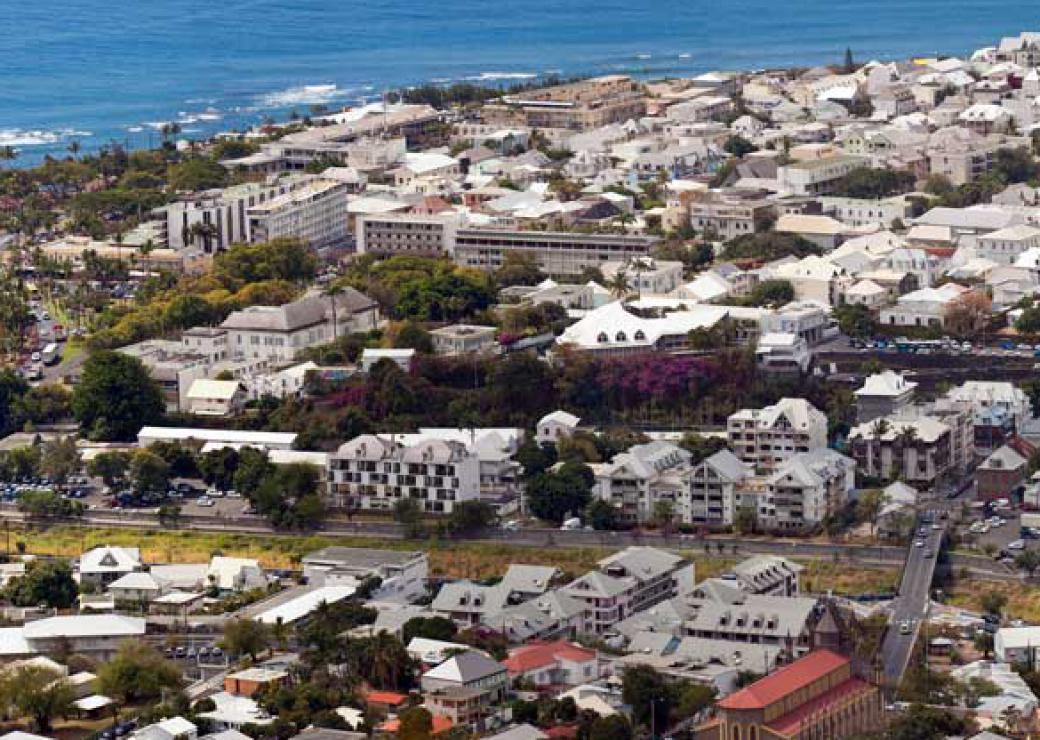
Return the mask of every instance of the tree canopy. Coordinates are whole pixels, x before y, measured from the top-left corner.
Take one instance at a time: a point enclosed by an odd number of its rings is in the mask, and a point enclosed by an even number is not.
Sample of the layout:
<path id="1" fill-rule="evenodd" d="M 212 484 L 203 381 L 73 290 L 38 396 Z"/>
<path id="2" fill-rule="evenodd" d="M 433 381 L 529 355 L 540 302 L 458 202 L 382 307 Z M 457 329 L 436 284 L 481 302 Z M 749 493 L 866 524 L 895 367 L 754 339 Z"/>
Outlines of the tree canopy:
<path id="1" fill-rule="evenodd" d="M 83 366 L 81 381 L 75 387 L 72 400 L 73 413 L 83 429 L 92 439 L 110 441 L 127 441 L 135 439 L 141 427 L 156 422 L 163 414 L 165 405 L 159 389 L 139 359 L 127 355 L 106 350 L 100 350 L 91 354 Z"/>

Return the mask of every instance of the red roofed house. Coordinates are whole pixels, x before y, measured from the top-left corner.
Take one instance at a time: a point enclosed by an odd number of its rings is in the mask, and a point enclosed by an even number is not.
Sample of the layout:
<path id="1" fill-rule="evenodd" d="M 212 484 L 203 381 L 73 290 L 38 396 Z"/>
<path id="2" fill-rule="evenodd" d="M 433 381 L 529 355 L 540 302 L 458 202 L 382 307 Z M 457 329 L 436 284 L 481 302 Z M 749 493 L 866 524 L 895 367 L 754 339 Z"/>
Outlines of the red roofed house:
<path id="1" fill-rule="evenodd" d="M 716 720 L 697 729 L 696 740 L 807 740 L 811 738 L 825 738 L 839 740 L 859 733 L 878 730 L 882 727 L 882 698 L 877 686 L 855 675 L 850 659 L 829 650 L 822 649 L 814 651 L 718 702 Z"/>
<path id="2" fill-rule="evenodd" d="M 511 650 L 507 659 L 502 661 L 508 670 L 510 680 L 526 680 L 538 687 L 551 686 L 576 686 L 598 678 L 597 656 L 595 651 L 562 640 L 545 643 L 534 643 Z"/>
<path id="3" fill-rule="evenodd" d="M 450 718 L 436 714 L 432 714 L 432 735 L 436 736 L 451 729 L 454 725 Z M 378 732 L 392 734 L 396 734 L 400 729 L 400 719 L 394 718 L 384 722 L 376 728 Z"/>

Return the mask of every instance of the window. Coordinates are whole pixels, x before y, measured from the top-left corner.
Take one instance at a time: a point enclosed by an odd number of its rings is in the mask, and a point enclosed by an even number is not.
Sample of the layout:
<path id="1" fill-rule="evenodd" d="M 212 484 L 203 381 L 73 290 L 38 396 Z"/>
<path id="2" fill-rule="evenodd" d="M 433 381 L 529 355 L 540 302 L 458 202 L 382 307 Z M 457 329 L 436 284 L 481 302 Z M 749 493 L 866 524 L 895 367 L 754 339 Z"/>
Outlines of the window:
<path id="1" fill-rule="evenodd" d="M 618 331 L 615 337 L 615 341 L 622 342 L 627 341 L 627 337 L 624 332 Z"/>

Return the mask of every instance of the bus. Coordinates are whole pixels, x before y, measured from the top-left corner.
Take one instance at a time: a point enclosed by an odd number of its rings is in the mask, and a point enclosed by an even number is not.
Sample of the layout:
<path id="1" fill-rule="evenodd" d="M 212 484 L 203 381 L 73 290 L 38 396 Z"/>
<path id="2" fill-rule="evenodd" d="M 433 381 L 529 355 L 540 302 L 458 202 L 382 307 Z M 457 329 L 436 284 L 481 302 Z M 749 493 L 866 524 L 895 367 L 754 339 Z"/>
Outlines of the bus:
<path id="1" fill-rule="evenodd" d="M 57 343 L 50 343 L 44 347 L 41 353 L 41 361 L 46 365 L 53 365 L 58 363 L 61 359 L 60 348 Z"/>

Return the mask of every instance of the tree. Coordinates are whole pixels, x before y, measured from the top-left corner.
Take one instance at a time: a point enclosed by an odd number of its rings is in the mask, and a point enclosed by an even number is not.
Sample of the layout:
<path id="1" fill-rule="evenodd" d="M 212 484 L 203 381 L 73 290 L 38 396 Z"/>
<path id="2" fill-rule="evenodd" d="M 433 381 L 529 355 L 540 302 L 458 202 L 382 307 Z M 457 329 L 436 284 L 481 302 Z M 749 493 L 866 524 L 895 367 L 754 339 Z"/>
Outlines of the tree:
<path id="1" fill-rule="evenodd" d="M 464 535 L 478 532 L 493 526 L 497 518 L 494 508 L 486 502 L 480 501 L 465 501 L 456 503 L 447 523 L 450 531 L 455 534 Z"/>
<path id="2" fill-rule="evenodd" d="M 898 714 L 889 724 L 884 733 L 885 740 L 942 740 L 947 737 L 967 735 L 970 725 L 964 718 L 942 709 L 916 704 L 912 704 L 907 710 Z"/>
<path id="3" fill-rule="evenodd" d="M 214 276 L 229 287 L 265 281 L 285 281 L 291 283 L 301 283 L 313 280 L 317 272 L 318 258 L 313 249 L 303 242 L 294 238 L 277 238 L 267 242 L 245 245 L 234 245 L 229 249 L 217 255 L 214 260 Z"/>
<path id="4" fill-rule="evenodd" d="M 169 488 L 169 465 L 163 458 L 147 450 L 137 450 L 132 454 L 129 465 L 129 477 L 135 492 L 139 496 L 150 494 L 163 496 Z"/>
<path id="5" fill-rule="evenodd" d="M 167 174 L 167 182 L 170 189 L 176 191 L 195 191 L 223 187 L 229 183 L 229 172 L 215 160 L 205 157 L 192 157 L 171 166 Z"/>
<path id="6" fill-rule="evenodd" d="M 1034 576 L 1037 569 L 1040 568 L 1040 552 L 1033 550 L 1024 550 L 1015 557 L 1016 565 L 1027 573 L 1030 578 Z"/>
<path id="7" fill-rule="evenodd" d="M 654 503 L 651 514 L 651 519 L 654 526 L 666 531 L 670 530 L 675 518 L 675 508 L 673 502 L 666 500 L 659 500 Z"/>
<path id="8" fill-rule="evenodd" d="M 727 448 L 725 439 L 717 437 L 704 437 L 695 433 L 688 432 L 684 434 L 678 445 L 692 454 L 690 464 L 695 466 L 700 464 L 703 460 L 720 451 Z"/>
<path id="9" fill-rule="evenodd" d="M 873 535 L 876 527 L 878 518 L 888 501 L 888 498 L 883 489 L 870 489 L 860 493 L 856 506 L 857 517 L 861 522 L 868 523 L 870 527 L 871 535 Z"/>
<path id="10" fill-rule="evenodd" d="M 79 470 L 79 450 L 76 446 L 76 440 L 71 437 L 61 437 L 44 444 L 44 448 L 40 463 L 40 471 L 59 487 L 63 486 L 75 472 Z"/>
<path id="11" fill-rule="evenodd" d="M 743 505 L 738 508 L 734 517 L 734 530 L 740 534 L 749 534 L 754 533 L 758 525 L 757 512 L 754 506 L 750 505 Z"/>
<path id="12" fill-rule="evenodd" d="M 841 332 L 847 336 L 860 339 L 867 339 L 877 334 L 878 323 L 868 308 L 860 304 L 846 304 L 833 309 L 833 313 L 838 322 Z"/>
<path id="13" fill-rule="evenodd" d="M 852 49 L 847 47 L 845 51 L 842 69 L 843 74 L 850 75 L 856 71 L 856 66 L 853 57 Z"/>
<path id="14" fill-rule="evenodd" d="M 434 354 L 433 340 L 430 333 L 413 322 L 408 321 L 403 323 L 397 332 L 393 342 L 395 348 L 414 349 L 421 354 Z"/>
<path id="15" fill-rule="evenodd" d="M 172 663 L 166 660 L 155 648 L 144 642 L 127 640 L 121 644 L 115 656 L 109 661 L 100 665 L 96 671 L 99 692 L 128 704 L 160 699 L 163 689 L 177 689 L 181 684 L 181 671 Z"/>
<path id="16" fill-rule="evenodd" d="M 988 591 L 982 595 L 980 602 L 981 607 L 985 613 L 997 615 L 1001 615 L 1008 600 L 1006 595 L 997 591 Z"/>
<path id="17" fill-rule="evenodd" d="M 836 195 L 852 198 L 876 200 L 912 191 L 915 183 L 915 176 L 908 171 L 862 167 L 850 172 L 835 182 L 834 189 Z"/>
<path id="18" fill-rule="evenodd" d="M 268 519 L 275 527 L 287 529 L 310 529 L 316 527 L 324 517 L 324 506 L 318 492 L 319 482 L 319 471 L 317 467 L 304 463 L 294 463 L 279 466 L 263 482 L 249 499 L 260 514 Z"/>
<path id="19" fill-rule="evenodd" d="M 433 735 L 433 720 L 431 712 L 423 707 L 419 706 L 406 709 L 399 714 L 399 727 L 397 734 L 398 740 L 430 740 Z"/>
<path id="20" fill-rule="evenodd" d="M 607 501 L 597 498 L 590 503 L 586 509 L 585 514 L 586 523 L 595 530 L 600 531 L 610 531 L 618 529 L 620 523 L 620 519 L 617 509 Z"/>
<path id="21" fill-rule="evenodd" d="M 674 685 L 653 667 L 640 665 L 627 668 L 623 674 L 622 693 L 623 701 L 631 707 L 633 716 L 637 724 L 648 727 L 653 724 L 657 731 L 663 731 L 666 727 L 674 702 Z"/>
<path id="22" fill-rule="evenodd" d="M 527 487 L 527 503 L 529 511 L 540 519 L 559 524 L 568 516 L 580 515 L 589 503 L 591 487 L 594 481 L 594 475 L 589 467 L 581 463 L 567 462 L 562 465 L 558 471 L 541 473 L 531 478 Z"/>
<path id="23" fill-rule="evenodd" d="M 617 299 L 624 299 L 631 291 L 631 285 L 626 271 L 622 269 L 618 269 L 607 281 L 605 286 L 612 296 Z"/>
<path id="24" fill-rule="evenodd" d="M 248 498 L 256 494 L 266 479 L 276 471 L 274 464 L 270 462 L 266 451 L 256 448 L 244 447 L 238 451 L 237 463 L 232 478 L 234 490 Z"/>
<path id="25" fill-rule="evenodd" d="M 992 302 L 988 296 L 980 291 L 972 290 L 953 300 L 947 307 L 945 315 L 947 329 L 954 335 L 964 337 L 973 337 L 982 330 L 991 317 L 992 313 Z"/>
<path id="26" fill-rule="evenodd" d="M 34 560 L 28 563 L 24 575 L 11 580 L 3 590 L 4 598 L 16 606 L 25 607 L 44 606 L 57 609 L 68 609 L 76 603 L 78 595 L 78 588 L 73 576 L 70 564 L 65 560 Z"/>
<path id="27" fill-rule="evenodd" d="M 502 265 L 496 271 L 494 275 L 498 286 L 507 287 L 517 285 L 533 286 L 543 281 L 545 276 L 541 269 L 537 258 L 532 254 L 511 251 L 505 254 Z"/>
<path id="28" fill-rule="evenodd" d="M 234 485 L 234 479 L 239 463 L 239 451 L 231 447 L 224 447 L 220 449 L 210 451 L 201 455 L 198 462 L 198 469 L 207 483 L 221 490 L 231 490 Z"/>
<path id="29" fill-rule="evenodd" d="M 757 150 L 756 146 L 742 136 L 734 134 L 729 137 L 722 146 L 724 150 L 735 157 L 740 158 Z"/>
<path id="30" fill-rule="evenodd" d="M 254 663 L 259 654 L 270 647 L 272 643 L 271 629 L 266 624 L 250 618 L 235 618 L 226 622 L 221 645 L 230 655 L 237 656 L 248 655 Z"/>
<path id="31" fill-rule="evenodd" d="M 18 509 L 35 518 L 53 518 L 75 516 L 82 513 L 82 503 L 71 501 L 52 490 L 34 490 L 24 492 L 18 499 Z"/>
<path id="32" fill-rule="evenodd" d="M 422 523 L 424 515 L 421 505 L 417 499 L 406 497 L 398 500 L 394 506 L 394 519 L 404 527 L 404 536 L 409 539 L 419 539 L 427 533 Z"/>
<path id="33" fill-rule="evenodd" d="M 617 713 L 607 716 L 597 716 L 590 726 L 588 740 L 631 740 L 633 736 L 632 728 L 627 719 L 622 714 Z"/>
<path id="34" fill-rule="evenodd" d="M 87 469 L 90 475 L 102 478 L 105 485 L 110 487 L 114 486 L 124 478 L 129 467 L 130 457 L 127 452 L 117 450 L 108 452 L 101 452 L 88 463 Z"/>
<path id="35" fill-rule="evenodd" d="M 788 280 L 765 280 L 755 286 L 746 302 L 750 305 L 759 307 L 764 306 L 780 307 L 794 300 L 795 294 L 793 285 Z"/>
<path id="36" fill-rule="evenodd" d="M 678 691 L 677 712 L 680 719 L 692 718 L 713 704 L 716 694 L 716 689 L 712 686 L 690 681 L 682 685 Z"/>
<path id="37" fill-rule="evenodd" d="M 514 455 L 514 460 L 522 466 L 522 474 L 526 479 L 545 471 L 556 463 L 556 447 L 550 444 L 541 445 L 528 437 Z M 1037 381 L 1038 395 L 1040 395 L 1040 381 Z"/>
<path id="38" fill-rule="evenodd" d="M 402 628 L 402 642 L 406 645 L 410 643 L 413 638 L 418 637 L 435 640 L 450 641 L 454 639 L 457 633 L 457 628 L 454 622 L 450 619 L 438 616 L 430 617 L 415 617 L 405 622 Z"/>
<path id="39" fill-rule="evenodd" d="M 746 260 L 773 261 L 787 256 L 802 257 L 821 254 L 822 250 L 818 245 L 797 235 L 777 232 L 764 232 L 753 234 L 746 234 L 731 240 L 724 245 L 722 257 L 727 260 Z"/>
<path id="40" fill-rule="evenodd" d="M 162 416 L 165 406 L 160 390 L 139 359 L 127 355 L 106 350 L 93 352 L 83 365 L 82 376 L 73 393 L 72 406 L 74 414 L 83 429 L 92 439 L 128 441 L 135 438 L 141 427 L 155 422 Z"/>
<path id="41" fill-rule="evenodd" d="M 50 668 L 33 665 L 22 665 L 5 675 L 2 680 L 2 696 L 21 716 L 30 717 L 35 732 L 49 732 L 52 721 L 57 716 L 65 717 L 72 713 L 73 703 L 77 697 L 74 688 L 64 675 Z"/>

